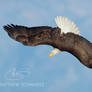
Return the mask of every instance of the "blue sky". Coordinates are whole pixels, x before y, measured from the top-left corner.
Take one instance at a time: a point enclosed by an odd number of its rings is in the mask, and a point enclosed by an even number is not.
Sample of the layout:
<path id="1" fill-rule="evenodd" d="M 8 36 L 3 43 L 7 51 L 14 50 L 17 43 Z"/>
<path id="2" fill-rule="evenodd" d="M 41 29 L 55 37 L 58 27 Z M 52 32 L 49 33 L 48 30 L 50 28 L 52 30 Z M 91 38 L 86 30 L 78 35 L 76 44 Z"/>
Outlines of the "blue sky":
<path id="1" fill-rule="evenodd" d="M 55 56 L 50 59 L 49 57 L 49 53 L 54 49 L 50 46 L 42 45 L 34 47 L 30 47 L 24 46 L 20 43 L 15 41 L 8 37 L 7 33 L 4 31 L 2 26 L 6 24 L 10 24 L 10 23 L 28 26 L 45 26 L 43 25 L 55 27 L 56 25 L 54 19 L 57 16 L 65 16 L 74 21 L 78 27 L 82 36 L 86 38 L 90 41 L 92 42 L 92 11 L 91 13 L 92 5 L 92 0 L 0 0 L 0 92 L 62 92 L 68 92 L 66 91 L 73 92 L 91 92 L 92 90 L 92 70 L 87 68 L 78 61 L 75 57 L 70 54 L 66 52 L 63 52 Z M 14 85 L 11 83 L 16 83 L 20 84 L 19 86 Z M 40 85 L 36 86 L 36 83 L 42 83 L 40 87 Z M 21 85 L 21 84 L 21 83 L 25 83 L 26 82 L 25 86 Z M 31 86 L 27 84 L 30 82 Z M 32 83 L 34 83 L 34 87 L 33 88 Z M 10 83 L 11 85 L 8 84 Z"/>

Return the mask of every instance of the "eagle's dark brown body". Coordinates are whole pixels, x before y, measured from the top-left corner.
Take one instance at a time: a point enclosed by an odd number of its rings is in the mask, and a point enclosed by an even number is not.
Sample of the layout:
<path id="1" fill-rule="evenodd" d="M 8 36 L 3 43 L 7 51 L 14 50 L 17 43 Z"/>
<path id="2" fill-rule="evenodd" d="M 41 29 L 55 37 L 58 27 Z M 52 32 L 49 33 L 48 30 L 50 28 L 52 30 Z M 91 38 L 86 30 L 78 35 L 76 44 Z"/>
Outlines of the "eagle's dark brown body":
<path id="1" fill-rule="evenodd" d="M 43 44 L 50 45 L 61 50 L 62 51 L 66 51 L 72 54 L 77 57 L 80 61 L 82 63 L 86 66 L 90 68 L 92 68 L 92 43 L 87 40 L 81 36 L 73 34 L 73 33 L 62 34 L 60 33 L 60 29 L 58 28 L 54 28 L 46 26 L 36 27 L 32 27 L 30 28 L 22 26 L 12 25 L 6 25 L 8 26 L 4 26 L 4 29 L 8 32 L 9 36 L 15 40 L 20 42 L 24 44 L 24 45 L 33 46 L 39 45 Z"/>

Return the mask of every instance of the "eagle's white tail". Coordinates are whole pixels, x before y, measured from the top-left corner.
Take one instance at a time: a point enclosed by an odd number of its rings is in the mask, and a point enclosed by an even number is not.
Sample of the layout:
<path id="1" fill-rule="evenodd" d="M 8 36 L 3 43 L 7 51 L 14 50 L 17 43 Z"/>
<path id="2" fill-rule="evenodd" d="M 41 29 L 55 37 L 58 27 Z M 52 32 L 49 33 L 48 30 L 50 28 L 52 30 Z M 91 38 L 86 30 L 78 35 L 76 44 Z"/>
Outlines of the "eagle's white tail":
<path id="1" fill-rule="evenodd" d="M 76 34 L 80 35 L 78 34 L 80 34 L 78 28 L 77 29 L 76 24 L 67 18 L 63 16 L 57 16 L 55 19 L 55 21 L 57 25 L 61 30 L 61 33 L 66 33 L 70 32 Z"/>

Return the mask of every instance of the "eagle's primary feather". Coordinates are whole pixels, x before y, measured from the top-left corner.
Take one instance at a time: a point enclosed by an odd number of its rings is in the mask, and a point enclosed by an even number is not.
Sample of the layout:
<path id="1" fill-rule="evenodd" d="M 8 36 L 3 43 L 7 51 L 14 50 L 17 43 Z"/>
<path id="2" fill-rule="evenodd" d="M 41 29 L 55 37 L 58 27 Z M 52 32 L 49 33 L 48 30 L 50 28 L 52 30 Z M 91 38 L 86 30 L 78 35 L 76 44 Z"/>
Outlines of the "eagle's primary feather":
<path id="1" fill-rule="evenodd" d="M 90 68 L 92 68 L 92 43 L 88 41 L 88 40 L 83 37 L 76 34 L 72 33 L 61 34 L 61 32 L 60 28 L 57 27 L 53 28 L 48 26 L 32 27 L 28 27 L 16 25 L 10 24 L 12 25 L 5 25 L 4 28 L 10 37 L 15 40 L 22 43 L 23 44 L 29 46 L 35 46 L 44 44 L 54 46 L 52 47 L 57 48 L 62 51 L 66 51 L 72 54 L 77 57 L 80 61 L 81 63 Z"/>

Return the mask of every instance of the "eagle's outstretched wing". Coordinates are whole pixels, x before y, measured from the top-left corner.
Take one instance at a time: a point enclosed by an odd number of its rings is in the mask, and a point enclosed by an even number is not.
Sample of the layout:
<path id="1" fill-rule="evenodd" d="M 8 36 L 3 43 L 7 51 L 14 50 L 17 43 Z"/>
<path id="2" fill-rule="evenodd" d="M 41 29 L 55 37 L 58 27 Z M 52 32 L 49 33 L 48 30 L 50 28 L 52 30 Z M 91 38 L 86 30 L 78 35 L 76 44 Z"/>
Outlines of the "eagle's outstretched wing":
<path id="1" fill-rule="evenodd" d="M 29 28 L 31 27 L 20 26 L 11 24 L 12 25 L 8 25 L 4 26 L 4 28 L 7 32 L 9 36 L 15 40 L 20 42 L 25 45 L 31 46 L 35 46 L 39 44 L 39 45 L 42 44 L 47 44 L 52 45 L 53 44 L 51 38 L 52 40 L 52 35 L 50 35 L 54 29 L 54 28 L 47 26 L 33 27 Z"/>
<path id="2" fill-rule="evenodd" d="M 48 26 L 34 27 L 29 28 L 24 26 L 20 26 L 11 24 L 12 25 L 8 25 L 4 26 L 4 28 L 7 32 L 9 36 L 15 40 L 20 42 L 24 44 L 24 45 L 33 46 L 39 45 L 41 44 L 45 44 L 50 45 L 61 50 L 62 51 L 66 51 L 72 54 L 77 57 L 80 61 L 82 63 L 86 66 L 90 68 L 92 68 L 92 43 L 87 40 L 84 38 L 78 35 L 71 33 L 63 34 L 65 33 L 61 34 L 60 31 L 60 29 L 58 28 L 53 28 Z"/>

